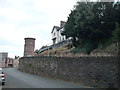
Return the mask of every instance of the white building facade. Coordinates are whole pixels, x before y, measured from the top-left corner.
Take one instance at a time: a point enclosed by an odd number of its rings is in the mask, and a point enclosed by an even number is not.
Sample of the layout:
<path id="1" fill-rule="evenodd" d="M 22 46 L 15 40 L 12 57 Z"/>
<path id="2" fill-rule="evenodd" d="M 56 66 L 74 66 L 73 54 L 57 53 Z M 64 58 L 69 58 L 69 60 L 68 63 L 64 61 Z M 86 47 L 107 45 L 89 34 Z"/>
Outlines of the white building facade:
<path id="1" fill-rule="evenodd" d="M 51 33 L 52 34 L 52 38 L 53 44 L 56 44 L 65 40 L 66 40 L 66 39 L 65 35 L 61 35 L 61 34 L 64 30 L 64 27 L 65 23 L 66 22 L 62 21 L 61 20 L 60 27 L 58 26 L 54 26 Z"/>

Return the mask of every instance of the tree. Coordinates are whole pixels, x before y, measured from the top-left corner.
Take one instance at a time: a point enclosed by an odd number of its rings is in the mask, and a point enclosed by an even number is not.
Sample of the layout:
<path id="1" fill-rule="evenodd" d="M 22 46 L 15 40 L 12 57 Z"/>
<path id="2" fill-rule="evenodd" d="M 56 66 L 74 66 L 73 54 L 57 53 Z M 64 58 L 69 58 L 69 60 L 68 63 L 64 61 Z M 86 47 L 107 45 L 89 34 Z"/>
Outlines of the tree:
<path id="1" fill-rule="evenodd" d="M 113 2 L 100 2 L 102 3 L 98 3 L 94 4 L 93 9 L 93 10 L 95 17 L 93 21 L 94 21 L 93 25 L 94 31 L 92 36 L 91 37 L 99 43 L 97 44 L 102 43 L 102 44 L 106 43 L 107 40 L 111 37 L 112 37 L 112 33 L 115 29 L 115 24 L 116 22 L 114 16 L 115 18 L 114 14 L 115 15 L 113 4 Z"/>
<path id="2" fill-rule="evenodd" d="M 114 4 L 114 15 L 115 13 L 114 17 L 117 23 L 120 25 L 120 1 L 118 1 L 118 2 Z"/>
<path id="3" fill-rule="evenodd" d="M 77 36 L 76 37 L 77 32 L 74 26 L 75 26 L 75 20 L 74 22 L 75 18 L 74 15 L 76 12 L 76 10 L 75 10 L 71 11 L 71 13 L 69 15 L 68 20 L 65 26 L 65 31 L 63 31 L 63 35 L 66 35 L 66 38 L 73 37 L 73 42 L 75 43 L 73 43 L 76 48 L 77 44 L 76 40 Z"/>
<path id="4" fill-rule="evenodd" d="M 77 2 L 77 3 L 74 10 L 70 11 L 72 12 L 70 13 L 66 24 L 65 27 L 64 36 L 65 34 L 67 38 L 72 37 L 73 39 L 73 44 L 77 49 L 78 47 L 82 50 L 89 54 L 93 49 L 98 48 L 99 44 L 104 44 L 112 35 L 112 33 L 115 29 L 115 25 L 116 21 L 113 17 L 114 15 L 114 11 L 113 2 L 106 3 L 104 2 L 94 2 L 96 3 L 88 2 Z"/>
<path id="5" fill-rule="evenodd" d="M 120 26 L 117 22 L 116 24 L 116 28 L 114 32 L 113 33 L 113 38 L 115 43 L 116 43 L 120 42 Z"/>

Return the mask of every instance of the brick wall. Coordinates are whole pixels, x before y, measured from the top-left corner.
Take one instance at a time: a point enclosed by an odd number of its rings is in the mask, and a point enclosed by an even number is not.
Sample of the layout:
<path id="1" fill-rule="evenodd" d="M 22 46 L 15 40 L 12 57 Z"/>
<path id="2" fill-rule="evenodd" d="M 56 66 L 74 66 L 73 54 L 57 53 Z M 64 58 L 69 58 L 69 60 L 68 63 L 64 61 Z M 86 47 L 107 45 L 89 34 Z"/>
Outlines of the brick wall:
<path id="1" fill-rule="evenodd" d="M 24 57 L 20 58 L 20 63 L 19 70 L 21 70 L 21 71 L 33 74 L 40 76 L 56 79 L 59 79 L 72 82 L 78 83 L 84 85 L 95 87 L 106 88 L 117 88 L 118 86 L 118 58 L 106 57 L 94 57 L 70 58 L 49 57 Z"/>
<path id="2" fill-rule="evenodd" d="M 24 56 L 34 56 L 34 52 L 35 44 L 35 38 L 25 38 L 24 53 Z"/>

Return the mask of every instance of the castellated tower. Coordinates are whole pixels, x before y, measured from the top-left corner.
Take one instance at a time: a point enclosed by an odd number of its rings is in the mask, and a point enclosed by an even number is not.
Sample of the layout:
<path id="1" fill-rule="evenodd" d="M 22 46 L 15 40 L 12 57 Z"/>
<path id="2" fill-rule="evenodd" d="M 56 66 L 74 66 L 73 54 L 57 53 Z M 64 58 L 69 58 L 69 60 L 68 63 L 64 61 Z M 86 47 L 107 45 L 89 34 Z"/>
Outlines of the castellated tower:
<path id="1" fill-rule="evenodd" d="M 34 52 L 35 44 L 35 38 L 24 38 L 25 42 L 24 49 L 24 54 L 25 58 L 27 56 L 34 56 Z"/>

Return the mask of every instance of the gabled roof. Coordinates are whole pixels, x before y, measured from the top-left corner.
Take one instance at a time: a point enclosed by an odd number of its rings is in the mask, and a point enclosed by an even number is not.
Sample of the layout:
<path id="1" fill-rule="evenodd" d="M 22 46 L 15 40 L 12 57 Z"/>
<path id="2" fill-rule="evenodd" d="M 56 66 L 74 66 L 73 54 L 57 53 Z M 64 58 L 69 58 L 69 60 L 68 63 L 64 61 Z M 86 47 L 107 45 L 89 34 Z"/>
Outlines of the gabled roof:
<path id="1" fill-rule="evenodd" d="M 51 33 L 53 33 L 53 32 L 56 27 L 57 32 L 60 28 L 59 26 L 54 26 Z"/>

